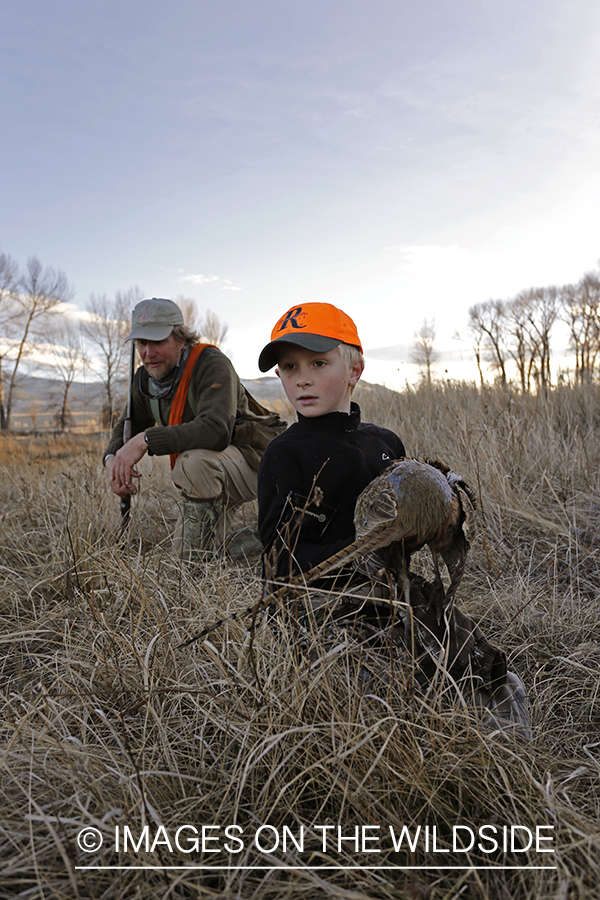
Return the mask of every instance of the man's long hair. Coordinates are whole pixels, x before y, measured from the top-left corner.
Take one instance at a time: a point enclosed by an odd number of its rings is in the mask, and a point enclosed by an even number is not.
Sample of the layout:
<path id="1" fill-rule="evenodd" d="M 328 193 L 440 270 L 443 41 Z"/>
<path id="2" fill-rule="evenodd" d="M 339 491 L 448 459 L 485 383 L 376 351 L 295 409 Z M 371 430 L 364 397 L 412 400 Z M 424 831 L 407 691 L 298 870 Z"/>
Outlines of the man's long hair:
<path id="1" fill-rule="evenodd" d="M 191 347 L 200 342 L 201 337 L 199 333 L 185 325 L 175 325 L 173 328 L 171 333 L 176 339 L 185 341 L 186 345 Z"/>

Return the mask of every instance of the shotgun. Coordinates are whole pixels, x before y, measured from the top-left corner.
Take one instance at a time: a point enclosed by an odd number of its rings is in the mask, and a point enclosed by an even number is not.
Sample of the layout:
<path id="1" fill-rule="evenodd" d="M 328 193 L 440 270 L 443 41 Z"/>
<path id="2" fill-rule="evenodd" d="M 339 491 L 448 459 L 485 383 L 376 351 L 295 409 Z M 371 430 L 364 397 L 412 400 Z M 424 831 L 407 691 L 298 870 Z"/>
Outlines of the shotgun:
<path id="1" fill-rule="evenodd" d="M 135 340 L 131 339 L 131 344 L 128 389 L 127 405 L 123 428 L 123 444 L 127 443 L 132 437 L 132 389 L 135 370 Z M 122 497 L 120 503 L 121 519 L 117 535 L 121 536 L 127 527 L 129 522 L 131 501 L 131 495 L 127 495 L 126 497 Z M 132 315 L 132 324 L 133 322 L 133 313 Z"/>

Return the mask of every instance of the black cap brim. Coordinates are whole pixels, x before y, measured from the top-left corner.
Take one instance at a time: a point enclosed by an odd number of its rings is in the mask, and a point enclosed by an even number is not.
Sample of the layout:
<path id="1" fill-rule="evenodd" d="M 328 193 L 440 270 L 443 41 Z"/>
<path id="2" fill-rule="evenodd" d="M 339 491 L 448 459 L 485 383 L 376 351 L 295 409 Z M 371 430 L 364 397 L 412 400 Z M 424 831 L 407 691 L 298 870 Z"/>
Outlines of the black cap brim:
<path id="1" fill-rule="evenodd" d="M 297 335 L 293 334 L 287 334 L 270 342 L 260 353 L 258 364 L 261 372 L 265 372 L 277 365 L 277 349 L 278 345 L 287 343 L 296 345 L 313 352 L 322 353 L 327 352 L 342 343 L 339 339 L 327 337 L 322 335 L 302 333 Z"/>

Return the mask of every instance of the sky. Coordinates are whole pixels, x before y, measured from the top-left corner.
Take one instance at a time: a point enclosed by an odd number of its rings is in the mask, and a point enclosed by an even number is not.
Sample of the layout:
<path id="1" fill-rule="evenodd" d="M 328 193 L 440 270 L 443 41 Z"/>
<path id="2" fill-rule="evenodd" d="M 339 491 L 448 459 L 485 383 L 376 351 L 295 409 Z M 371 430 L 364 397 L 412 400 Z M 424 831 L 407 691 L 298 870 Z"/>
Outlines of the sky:
<path id="1" fill-rule="evenodd" d="M 242 378 L 258 377 L 257 358 L 279 316 L 292 305 L 310 301 L 332 302 L 354 317 L 366 354 L 365 379 L 398 387 L 414 375 L 409 346 L 425 319 L 434 323 L 442 367 L 450 378 L 475 377 L 467 329 L 469 306 L 493 298 L 509 298 L 525 288 L 576 281 L 600 260 L 600 5 L 594 0 L 335 0 L 25 0 L 0 0 L 0 249 L 23 265 L 30 255 L 64 271 L 74 286 L 73 308 L 83 312 L 92 293 L 110 297 L 137 284 L 146 296 L 194 298 L 201 313 L 210 308 L 229 326 L 225 348 Z"/>

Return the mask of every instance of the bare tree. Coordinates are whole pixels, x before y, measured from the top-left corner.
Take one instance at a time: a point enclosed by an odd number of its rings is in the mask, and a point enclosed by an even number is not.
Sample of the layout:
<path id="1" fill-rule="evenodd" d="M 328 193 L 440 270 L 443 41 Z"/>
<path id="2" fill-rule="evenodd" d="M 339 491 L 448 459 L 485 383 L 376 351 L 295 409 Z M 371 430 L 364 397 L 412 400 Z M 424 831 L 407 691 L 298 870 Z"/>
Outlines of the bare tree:
<path id="1" fill-rule="evenodd" d="M 228 330 L 228 325 L 222 321 L 213 311 L 207 310 L 204 316 L 200 320 L 198 324 L 198 329 L 204 341 L 213 344 L 218 347 L 221 347 L 226 337 Z"/>
<path id="2" fill-rule="evenodd" d="M 100 377 L 106 393 L 106 403 L 111 415 L 115 404 L 115 393 L 118 382 L 127 377 L 127 366 L 129 358 L 129 350 L 124 341 L 131 328 L 131 316 L 134 306 L 144 298 L 139 287 L 135 286 L 124 292 L 118 291 L 111 302 L 103 295 L 91 294 L 87 309 L 90 315 L 88 322 L 82 323 L 82 332 L 96 351 L 99 359 L 95 366 L 90 364 Z"/>
<path id="3" fill-rule="evenodd" d="M 440 356 L 434 348 L 436 333 L 434 318 L 430 322 L 425 318 L 419 331 L 415 332 L 410 351 L 411 360 L 419 367 L 422 378 L 431 384 L 432 378 L 432 368 Z"/>
<path id="4" fill-rule="evenodd" d="M 508 355 L 514 360 L 523 393 L 530 392 L 532 373 L 535 369 L 535 363 L 538 351 L 537 343 L 530 333 L 528 325 L 533 313 L 532 308 L 535 302 L 532 290 L 522 292 L 513 299 L 504 304 L 504 320 L 506 332 L 506 343 Z"/>
<path id="5" fill-rule="evenodd" d="M 490 299 L 484 303 L 474 305 L 469 310 L 469 331 L 474 338 L 479 351 L 483 348 L 489 366 L 498 372 L 503 386 L 507 385 L 506 361 L 508 353 L 505 344 L 505 305 L 503 301 Z"/>
<path id="6" fill-rule="evenodd" d="M 6 430 L 4 379 L 4 359 L 10 347 L 9 341 L 16 322 L 17 312 L 15 298 L 16 290 L 19 278 L 19 271 L 17 263 L 9 256 L 0 252 L 0 327 L 2 331 L 3 341 L 0 345 L 0 431 Z"/>
<path id="7" fill-rule="evenodd" d="M 591 381 L 595 375 L 600 351 L 600 278 L 598 272 L 588 272 L 582 278 L 577 286 L 580 316 L 584 330 L 585 338 L 581 347 L 581 381 Z"/>
<path id="8" fill-rule="evenodd" d="M 40 396 L 34 395 L 28 399 L 27 405 L 28 413 L 32 423 L 33 432 L 37 435 L 38 431 L 38 421 L 42 406 Z"/>
<path id="9" fill-rule="evenodd" d="M 182 312 L 185 324 L 193 330 L 197 331 L 205 342 L 221 347 L 226 337 L 228 330 L 228 325 L 220 320 L 217 314 L 208 309 L 204 315 L 200 314 L 196 300 L 192 298 L 181 295 L 172 300 L 178 305 Z"/>
<path id="10" fill-rule="evenodd" d="M 527 326 L 530 343 L 534 357 L 535 372 L 539 381 L 540 388 L 546 390 L 551 384 L 551 350 L 550 339 L 552 329 L 558 318 L 560 309 L 558 298 L 559 291 L 554 285 L 549 287 L 533 289 L 525 293 L 527 314 Z"/>
<path id="11" fill-rule="evenodd" d="M 173 300 L 178 305 L 182 312 L 185 324 L 191 329 L 201 333 L 201 319 L 196 300 L 191 298 L 181 295 Z"/>
<path id="12" fill-rule="evenodd" d="M 587 272 L 577 285 L 565 285 L 558 292 L 564 315 L 564 319 L 568 325 L 570 334 L 570 347 L 575 353 L 575 364 L 576 380 L 581 383 L 593 380 L 600 351 L 600 278 L 598 272 Z"/>
<path id="13" fill-rule="evenodd" d="M 575 381 L 583 380 L 583 366 L 584 346 L 586 342 L 586 326 L 582 320 L 580 313 L 578 286 L 574 284 L 566 284 L 560 290 L 560 295 L 563 311 L 563 318 L 569 328 L 569 347 L 575 354 Z"/>
<path id="14" fill-rule="evenodd" d="M 61 329 L 61 334 L 55 336 L 59 339 L 53 346 L 52 352 L 53 356 L 53 368 L 58 375 L 62 384 L 60 407 L 54 417 L 57 427 L 64 432 L 72 420 L 72 416 L 68 406 L 68 395 L 78 369 L 84 362 L 85 358 L 81 342 L 81 334 L 70 323 L 65 328 Z"/>
<path id="15" fill-rule="evenodd" d="M 48 317 L 59 312 L 60 305 L 67 302 L 72 298 L 73 290 L 63 272 L 49 267 L 43 267 L 37 257 L 31 257 L 28 261 L 25 271 L 19 280 L 15 299 L 20 325 L 20 334 L 9 385 L 6 406 L 5 429 L 9 431 L 14 392 L 19 365 L 27 351 L 32 338 L 42 323 L 47 321 Z"/>

